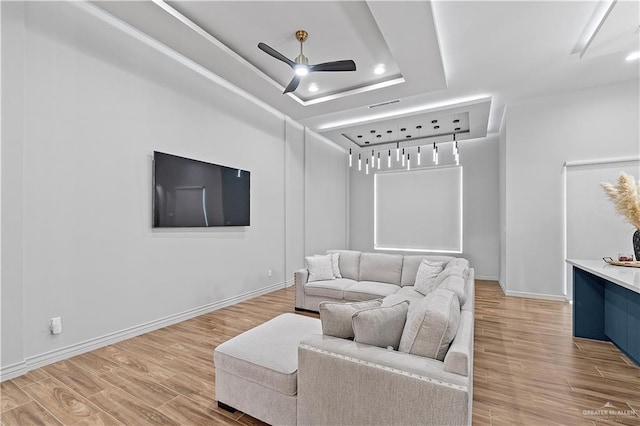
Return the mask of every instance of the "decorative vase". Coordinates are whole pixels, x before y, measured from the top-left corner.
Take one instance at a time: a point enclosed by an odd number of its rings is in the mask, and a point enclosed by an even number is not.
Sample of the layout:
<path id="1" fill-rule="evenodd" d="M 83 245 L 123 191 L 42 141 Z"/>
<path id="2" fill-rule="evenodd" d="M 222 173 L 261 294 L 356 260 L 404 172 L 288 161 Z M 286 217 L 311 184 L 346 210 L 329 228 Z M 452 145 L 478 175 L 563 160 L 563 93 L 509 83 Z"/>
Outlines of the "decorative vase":
<path id="1" fill-rule="evenodd" d="M 640 229 L 638 229 L 634 232 L 633 237 L 633 245 L 635 257 L 636 261 L 640 261 Z"/>

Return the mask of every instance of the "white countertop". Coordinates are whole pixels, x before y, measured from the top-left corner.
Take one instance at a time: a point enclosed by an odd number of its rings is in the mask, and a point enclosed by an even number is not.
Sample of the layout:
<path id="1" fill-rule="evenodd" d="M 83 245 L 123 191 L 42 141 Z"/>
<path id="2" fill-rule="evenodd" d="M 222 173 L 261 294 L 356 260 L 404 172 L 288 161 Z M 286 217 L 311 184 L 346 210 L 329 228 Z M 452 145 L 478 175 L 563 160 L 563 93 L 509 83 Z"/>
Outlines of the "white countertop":
<path id="1" fill-rule="evenodd" d="M 567 259 L 566 262 L 570 264 L 623 287 L 640 294 L 640 268 L 609 265 L 602 260 L 584 259 Z"/>

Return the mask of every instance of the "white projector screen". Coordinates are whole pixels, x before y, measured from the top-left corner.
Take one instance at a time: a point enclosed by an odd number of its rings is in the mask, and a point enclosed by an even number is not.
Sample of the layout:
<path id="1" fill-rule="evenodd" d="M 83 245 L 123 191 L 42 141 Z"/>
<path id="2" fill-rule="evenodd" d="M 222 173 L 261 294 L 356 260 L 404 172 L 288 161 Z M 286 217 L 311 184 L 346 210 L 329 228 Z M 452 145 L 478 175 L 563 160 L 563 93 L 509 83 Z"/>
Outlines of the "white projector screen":
<path id="1" fill-rule="evenodd" d="M 462 253 L 463 248 L 462 244 L 463 226 L 462 211 L 463 205 L 462 166 L 417 169 L 410 171 L 394 171 L 377 173 L 374 178 L 374 248 L 380 250 L 416 251 L 425 252 Z"/>

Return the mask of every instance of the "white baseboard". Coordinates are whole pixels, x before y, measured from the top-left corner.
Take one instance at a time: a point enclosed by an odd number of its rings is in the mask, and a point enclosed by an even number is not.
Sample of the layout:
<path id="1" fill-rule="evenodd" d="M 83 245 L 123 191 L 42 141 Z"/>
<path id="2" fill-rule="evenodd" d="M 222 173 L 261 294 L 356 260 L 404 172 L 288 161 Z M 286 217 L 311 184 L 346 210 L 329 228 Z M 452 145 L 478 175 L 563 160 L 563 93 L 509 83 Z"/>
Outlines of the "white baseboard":
<path id="1" fill-rule="evenodd" d="M 498 281 L 498 277 L 496 276 L 483 276 L 475 275 L 475 279 L 491 281 Z"/>
<path id="2" fill-rule="evenodd" d="M 274 284 L 255 290 L 195 308 L 152 321 L 94 338 L 58 349 L 29 357 L 18 363 L 0 367 L 0 382 L 17 377 L 37 368 L 47 365 L 124 340 L 205 314 L 285 287 L 292 286 L 293 280 Z"/>
<path id="3" fill-rule="evenodd" d="M 504 294 L 505 293 L 506 295 L 506 288 L 503 282 L 499 279 L 498 278 L 498 282 Z"/>
<path id="4" fill-rule="evenodd" d="M 545 294 L 534 293 L 515 291 L 505 291 L 503 290 L 506 296 L 529 298 L 556 301 L 567 302 L 566 296 L 551 295 Z"/>

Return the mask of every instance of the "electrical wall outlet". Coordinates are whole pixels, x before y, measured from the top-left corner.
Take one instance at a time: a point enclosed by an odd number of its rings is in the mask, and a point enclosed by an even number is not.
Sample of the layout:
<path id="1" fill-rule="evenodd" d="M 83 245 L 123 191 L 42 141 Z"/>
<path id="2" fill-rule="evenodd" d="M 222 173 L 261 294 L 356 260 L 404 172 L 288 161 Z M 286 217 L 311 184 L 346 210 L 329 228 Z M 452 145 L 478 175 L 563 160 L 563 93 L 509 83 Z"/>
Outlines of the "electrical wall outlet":
<path id="1" fill-rule="evenodd" d="M 268 277 L 272 277 L 272 271 L 270 268 L 268 271 Z"/>
<path id="2" fill-rule="evenodd" d="M 55 317 L 50 319 L 50 328 L 51 334 L 55 334 L 53 335 L 60 334 L 62 331 L 62 318 L 60 317 Z"/>

